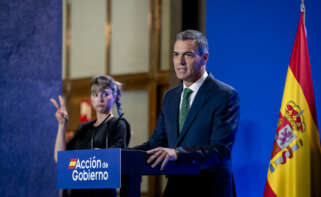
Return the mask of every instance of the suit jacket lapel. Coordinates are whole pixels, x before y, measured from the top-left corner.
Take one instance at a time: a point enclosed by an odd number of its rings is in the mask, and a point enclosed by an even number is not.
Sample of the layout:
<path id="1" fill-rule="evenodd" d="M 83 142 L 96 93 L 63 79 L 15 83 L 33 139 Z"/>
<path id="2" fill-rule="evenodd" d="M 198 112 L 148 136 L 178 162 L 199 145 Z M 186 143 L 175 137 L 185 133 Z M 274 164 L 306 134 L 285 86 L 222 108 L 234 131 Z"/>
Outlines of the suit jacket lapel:
<path id="1" fill-rule="evenodd" d="M 185 122 L 181 132 L 180 133 L 179 137 L 176 143 L 176 146 L 180 145 L 179 144 L 183 139 L 189 130 L 189 128 L 193 122 L 193 121 L 196 117 L 197 113 L 201 110 L 202 106 L 207 102 L 208 97 L 209 85 L 210 77 L 212 77 L 213 76 L 209 75 L 204 82 L 198 91 L 196 95 L 192 105 Z"/>
<path id="2" fill-rule="evenodd" d="M 178 119 L 179 115 L 180 105 L 181 94 L 183 89 L 183 85 L 180 85 L 175 94 L 174 101 L 172 103 L 173 105 L 171 107 L 172 113 L 171 115 L 173 119 L 174 125 L 174 131 L 177 131 L 173 134 L 173 133 L 170 134 L 174 135 L 175 135 L 175 139 L 179 138 L 178 137 L 178 131 L 179 123 Z"/>

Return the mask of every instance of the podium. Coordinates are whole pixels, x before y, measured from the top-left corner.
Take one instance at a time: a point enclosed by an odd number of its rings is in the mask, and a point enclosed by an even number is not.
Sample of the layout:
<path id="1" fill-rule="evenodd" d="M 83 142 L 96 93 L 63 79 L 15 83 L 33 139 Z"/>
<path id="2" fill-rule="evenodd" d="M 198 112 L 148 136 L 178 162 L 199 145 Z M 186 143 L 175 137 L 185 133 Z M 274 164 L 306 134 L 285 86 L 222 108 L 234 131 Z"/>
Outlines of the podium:
<path id="1" fill-rule="evenodd" d="M 141 177 L 144 175 L 149 175 L 192 174 L 200 174 L 200 166 L 198 163 L 189 161 L 184 162 L 179 160 L 174 162 L 169 161 L 164 170 L 160 171 L 160 165 L 152 169 L 146 161 L 149 156 L 146 152 L 132 149 L 105 149 L 103 150 L 86 150 L 64 151 L 60 151 L 58 154 L 58 188 L 64 189 L 71 188 L 118 188 L 120 185 L 120 197 L 140 197 L 140 191 Z M 108 170 L 108 172 L 95 172 L 94 169 L 90 171 L 96 165 L 100 163 L 102 170 Z M 74 181 L 76 177 L 80 179 L 81 170 L 88 175 L 83 174 L 80 181 Z M 70 170 L 77 168 L 82 169 L 77 171 L 77 176 Z M 93 161 L 98 158 L 100 160 L 106 159 L 106 160 L 95 164 Z M 103 179 L 107 177 L 108 181 L 97 181 L 97 179 Z M 80 157 L 89 159 L 79 161 Z M 85 178 L 87 182 L 84 182 Z"/>
<path id="2" fill-rule="evenodd" d="M 122 186 L 120 192 L 120 197 L 140 197 L 140 189 L 141 179 L 142 175 L 159 175 L 182 174 L 200 174 L 200 165 L 197 163 L 179 161 L 177 162 L 168 162 L 163 171 L 159 170 L 161 164 L 152 169 L 146 161 L 149 155 L 144 151 L 130 150 L 123 149 L 121 152 L 121 172 L 125 180 L 122 181 Z"/>

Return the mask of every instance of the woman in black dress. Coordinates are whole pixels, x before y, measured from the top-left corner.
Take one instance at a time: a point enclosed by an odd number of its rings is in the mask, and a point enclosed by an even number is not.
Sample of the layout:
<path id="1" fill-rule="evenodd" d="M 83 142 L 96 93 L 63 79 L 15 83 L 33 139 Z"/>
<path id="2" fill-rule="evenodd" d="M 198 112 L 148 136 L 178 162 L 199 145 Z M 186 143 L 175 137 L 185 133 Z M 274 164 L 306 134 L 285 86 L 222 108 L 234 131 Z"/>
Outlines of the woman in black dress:
<path id="1" fill-rule="evenodd" d="M 120 102 L 121 92 L 121 84 L 113 79 L 112 77 L 105 75 L 99 75 L 92 78 L 91 83 L 91 94 L 90 98 L 92 107 L 95 109 L 97 119 L 92 121 L 86 122 L 79 125 L 73 138 L 68 142 L 65 141 L 65 134 L 67 129 L 68 115 L 62 96 L 58 95 L 60 104 L 52 98 L 50 100 L 57 109 L 56 116 L 58 123 L 58 129 L 55 146 L 54 158 L 57 163 L 57 152 L 63 150 L 97 149 L 110 148 L 126 148 L 128 145 L 130 137 L 130 127 L 127 121 L 122 117 L 123 115 Z M 63 197 L 71 197 L 75 196 L 80 197 L 112 197 L 116 196 L 116 189 L 78 189 L 76 190 L 63 190 Z M 115 102 L 118 112 L 118 118 L 115 118 L 112 112 L 112 107 Z"/>

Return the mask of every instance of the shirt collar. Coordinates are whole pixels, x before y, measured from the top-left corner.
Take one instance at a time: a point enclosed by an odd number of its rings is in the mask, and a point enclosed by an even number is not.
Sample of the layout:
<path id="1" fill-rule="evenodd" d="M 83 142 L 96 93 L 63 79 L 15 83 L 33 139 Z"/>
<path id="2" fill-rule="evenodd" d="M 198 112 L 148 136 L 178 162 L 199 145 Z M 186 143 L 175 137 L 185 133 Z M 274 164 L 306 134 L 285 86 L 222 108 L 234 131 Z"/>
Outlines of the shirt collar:
<path id="1" fill-rule="evenodd" d="M 187 87 L 193 91 L 193 93 L 196 93 L 201 86 L 204 82 L 207 77 L 208 77 L 208 73 L 205 71 L 201 77 L 195 82 L 194 82 L 191 86 Z M 185 84 L 183 82 L 183 88 L 186 88 Z"/>

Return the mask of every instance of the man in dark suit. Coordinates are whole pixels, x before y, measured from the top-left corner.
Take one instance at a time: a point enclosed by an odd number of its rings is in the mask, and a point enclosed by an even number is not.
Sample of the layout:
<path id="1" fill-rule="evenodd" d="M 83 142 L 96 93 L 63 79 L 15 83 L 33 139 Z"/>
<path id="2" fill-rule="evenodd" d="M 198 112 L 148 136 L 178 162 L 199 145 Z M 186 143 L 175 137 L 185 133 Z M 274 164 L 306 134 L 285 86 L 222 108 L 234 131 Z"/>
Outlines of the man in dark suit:
<path id="1" fill-rule="evenodd" d="M 234 196 L 235 194 L 231 162 L 231 152 L 235 136 L 239 121 L 239 97 L 237 92 L 230 86 L 214 78 L 211 74 L 206 72 L 206 64 L 209 56 L 207 38 L 201 33 L 194 30 L 187 30 L 177 35 L 173 51 L 173 62 L 177 78 L 183 81 L 182 84 L 168 91 L 164 97 L 162 109 L 157 121 L 153 134 L 147 142 L 141 145 L 136 147 L 136 149 L 146 150 L 150 156 L 147 161 L 153 167 L 160 165 L 161 170 L 165 167 L 168 161 L 183 160 L 194 162 L 200 162 L 201 166 L 201 171 L 200 175 L 172 175 L 168 176 L 168 182 L 163 196 L 197 196 L 201 197 L 206 196 Z"/>

